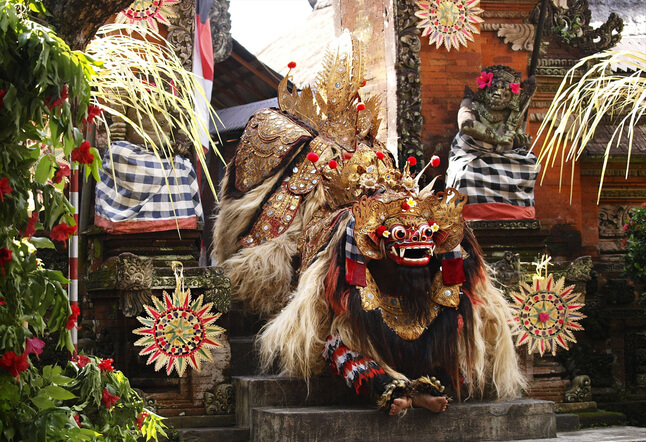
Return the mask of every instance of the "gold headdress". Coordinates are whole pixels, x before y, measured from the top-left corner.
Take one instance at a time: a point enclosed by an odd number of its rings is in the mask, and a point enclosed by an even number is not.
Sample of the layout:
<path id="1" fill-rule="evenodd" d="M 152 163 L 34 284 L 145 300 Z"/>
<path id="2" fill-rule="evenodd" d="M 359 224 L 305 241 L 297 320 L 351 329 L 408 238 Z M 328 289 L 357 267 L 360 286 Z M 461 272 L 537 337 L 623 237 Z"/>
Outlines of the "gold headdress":
<path id="1" fill-rule="evenodd" d="M 315 88 L 307 87 L 299 93 L 294 86 L 290 93 L 288 86 L 290 75 L 285 76 L 280 83 L 278 91 L 278 100 L 280 109 L 295 116 L 348 151 L 353 153 L 357 146 L 357 141 L 367 137 L 374 138 L 380 125 L 379 113 L 380 97 L 372 97 L 363 103 L 358 91 L 365 84 L 365 50 L 362 42 L 346 30 L 336 41 L 336 46 L 327 52 L 323 62 L 323 67 L 316 80 Z M 361 110 L 356 108 L 362 103 Z"/>

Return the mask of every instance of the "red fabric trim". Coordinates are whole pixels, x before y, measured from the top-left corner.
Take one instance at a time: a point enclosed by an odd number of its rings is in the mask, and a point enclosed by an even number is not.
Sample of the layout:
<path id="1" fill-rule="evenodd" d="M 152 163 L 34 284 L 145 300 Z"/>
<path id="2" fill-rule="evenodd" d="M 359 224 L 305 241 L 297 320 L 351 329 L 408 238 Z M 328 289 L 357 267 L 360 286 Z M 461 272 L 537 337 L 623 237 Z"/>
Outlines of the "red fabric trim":
<path id="1" fill-rule="evenodd" d="M 503 220 L 526 219 L 535 219 L 535 207 L 524 207 L 501 203 L 479 203 L 477 204 L 468 204 L 463 207 L 462 213 L 465 220 Z"/>
<path id="2" fill-rule="evenodd" d="M 364 287 L 367 285 L 366 280 L 366 265 L 353 260 L 349 258 L 345 258 L 346 270 L 346 282 L 352 285 Z"/>
<path id="3" fill-rule="evenodd" d="M 463 258 L 442 259 L 442 271 L 443 283 L 446 285 L 451 285 L 460 284 L 466 281 L 463 265 Z"/>
<path id="4" fill-rule="evenodd" d="M 113 222 L 99 215 L 95 215 L 94 224 L 109 233 L 114 234 L 140 233 L 145 232 L 160 231 L 182 229 L 197 229 L 197 218 L 193 216 L 189 218 L 149 221 L 133 221 Z"/>

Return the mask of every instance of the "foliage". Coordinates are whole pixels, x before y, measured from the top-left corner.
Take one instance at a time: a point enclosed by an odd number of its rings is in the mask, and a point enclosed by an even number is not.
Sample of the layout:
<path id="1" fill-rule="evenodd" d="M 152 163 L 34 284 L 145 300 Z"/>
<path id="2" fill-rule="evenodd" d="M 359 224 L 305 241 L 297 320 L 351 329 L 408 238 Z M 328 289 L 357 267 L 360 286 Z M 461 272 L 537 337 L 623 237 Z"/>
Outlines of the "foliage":
<path id="1" fill-rule="evenodd" d="M 27 19 L 25 7 L 15 1 L 0 0 L 0 178 L 0 418 L 0 438 L 11 440 L 135 440 L 138 435 L 136 421 L 143 408 L 141 400 L 131 390 L 126 379 L 118 372 L 101 374 L 95 360 L 80 370 L 76 364 L 69 364 L 64 373 L 61 367 L 45 367 L 41 372 L 32 365 L 30 358 L 41 353 L 44 342 L 37 338 L 49 333 L 59 333 L 58 347 L 73 351 L 70 330 L 75 327 L 79 313 L 77 305 L 71 305 L 63 285 L 69 282 L 60 272 L 44 269 L 36 254 L 37 248 L 54 248 L 53 240 L 60 241 L 66 248 L 66 241 L 76 228 L 74 210 L 62 191 L 66 181 L 61 172 L 66 166 L 58 163 L 55 155 L 59 152 L 84 165 L 87 177 L 91 173 L 97 176 L 101 159 L 98 152 L 85 141 L 79 127 L 92 116 L 90 80 L 99 65 L 80 52 L 74 52 L 49 29 Z M 122 397 L 111 412 L 98 408 L 103 390 Z M 154 438 L 161 428 L 159 418 L 154 416 L 146 419 L 144 435 Z M 87 417 L 79 429 L 74 420 L 75 413 Z M 34 235 L 45 229 L 50 231 L 50 238 Z"/>
<path id="2" fill-rule="evenodd" d="M 624 227 L 626 238 L 626 249 L 627 253 L 625 259 L 625 272 L 627 276 L 637 283 L 642 284 L 646 283 L 646 207 L 639 207 L 632 211 L 630 220 Z"/>
<path id="3" fill-rule="evenodd" d="M 33 366 L 21 374 L 21 382 L 17 383 L 6 377 L 0 376 L 0 432 L 7 440 L 54 441 L 136 441 L 141 432 L 147 439 L 153 437 L 157 440 L 157 432 L 166 435 L 161 426 L 161 418 L 145 409 L 143 401 L 131 388 L 127 379 L 121 372 L 100 369 L 100 360 L 94 358 L 68 363 L 64 370 L 59 366 L 46 366 L 40 371 Z M 102 400 L 105 391 L 118 398 L 113 406 L 109 401 Z"/>
<path id="4" fill-rule="evenodd" d="M 567 72 L 539 129 L 533 147 L 536 146 L 541 135 L 545 136 L 538 155 L 539 161 L 546 166 L 552 166 L 559 158 L 561 163 L 561 175 L 567 161 L 577 161 L 588 143 L 593 140 L 597 127 L 608 118 L 617 126 L 606 147 L 598 194 L 599 199 L 608 161 L 613 147 L 617 148 L 622 141 L 627 141 L 628 156 L 627 171 L 629 166 L 633 140 L 633 129 L 646 111 L 646 54 L 634 51 L 607 51 L 583 58 Z M 618 62 L 630 67 L 634 71 L 629 75 L 621 75 L 613 73 L 613 68 Z M 586 70 L 582 77 L 575 81 L 575 77 L 582 68 Z M 574 176 L 574 167 L 572 167 L 571 182 Z M 548 168 L 543 168 L 543 178 Z"/>

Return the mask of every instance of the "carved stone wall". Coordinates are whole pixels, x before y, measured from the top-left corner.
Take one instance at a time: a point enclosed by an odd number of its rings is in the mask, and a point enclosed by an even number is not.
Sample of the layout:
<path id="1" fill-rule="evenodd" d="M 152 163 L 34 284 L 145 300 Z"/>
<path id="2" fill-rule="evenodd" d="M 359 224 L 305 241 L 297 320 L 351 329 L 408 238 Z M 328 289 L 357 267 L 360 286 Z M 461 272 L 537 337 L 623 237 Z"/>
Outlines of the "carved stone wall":
<path id="1" fill-rule="evenodd" d="M 414 0 L 396 0 L 396 9 L 397 57 L 396 63 L 397 83 L 397 125 L 399 136 L 398 149 L 399 165 L 403 164 L 409 156 L 415 156 L 418 161 L 418 171 L 425 166 L 424 151 L 421 139 L 424 120 L 421 113 L 422 108 L 419 52 L 421 48 L 421 42 L 419 36 L 419 30 L 416 26 L 417 20 L 414 13 L 417 8 Z"/>

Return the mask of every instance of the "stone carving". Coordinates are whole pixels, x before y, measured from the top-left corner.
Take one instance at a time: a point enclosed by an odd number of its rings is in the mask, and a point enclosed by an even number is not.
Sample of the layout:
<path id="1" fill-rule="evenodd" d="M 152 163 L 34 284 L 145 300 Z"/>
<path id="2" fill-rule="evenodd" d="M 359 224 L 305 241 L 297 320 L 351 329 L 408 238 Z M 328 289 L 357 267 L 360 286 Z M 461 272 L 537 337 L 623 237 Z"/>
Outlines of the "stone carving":
<path id="1" fill-rule="evenodd" d="M 575 377 L 572 381 L 571 388 L 565 392 L 564 401 L 569 403 L 574 402 L 588 402 L 592 400 L 591 385 L 591 381 L 589 376 L 585 375 L 580 375 Z"/>
<path id="2" fill-rule="evenodd" d="M 143 390 L 136 388 L 132 390 L 134 390 L 144 402 L 144 407 L 151 411 L 156 413 L 157 411 L 157 402 L 155 397 L 150 395 L 147 395 Z"/>
<path id="3" fill-rule="evenodd" d="M 133 317 L 143 311 L 143 306 L 150 301 L 152 294 L 151 290 L 153 278 L 153 263 L 151 259 L 143 259 L 131 253 L 121 253 L 116 259 L 115 274 L 115 288 L 121 291 L 120 302 L 121 309 L 126 317 Z"/>
<path id="4" fill-rule="evenodd" d="M 491 266 L 497 281 L 506 286 L 516 285 L 520 280 L 520 256 L 510 251 L 505 251 L 503 259 L 496 262 Z"/>
<path id="5" fill-rule="evenodd" d="M 469 221 L 468 224 L 471 229 L 476 230 L 482 229 L 483 230 L 498 230 L 502 229 L 507 230 L 540 230 L 541 226 L 539 220 L 479 220 L 477 221 Z"/>
<path id="6" fill-rule="evenodd" d="M 231 34 L 231 22 L 230 15 L 228 11 L 229 7 L 229 0 L 214 0 L 210 13 L 210 21 L 213 44 L 214 63 L 218 63 L 223 61 L 229 57 L 233 46 L 233 42 Z"/>
<path id="7" fill-rule="evenodd" d="M 508 66 L 495 65 L 484 68 L 478 78 L 473 80 L 479 86 L 475 94 L 467 85 L 458 115 L 459 132 L 452 142 L 447 173 L 446 186 L 455 188 L 468 195 L 468 204 L 490 204 L 478 206 L 489 213 L 465 214 L 468 219 L 495 219 L 502 214 L 503 219 L 518 218 L 534 218 L 534 204 L 533 189 L 538 172 L 536 157 L 528 151 L 531 144 L 531 136 L 525 133 L 523 126 L 524 117 L 536 87 L 534 76 L 521 82 L 521 74 Z M 506 206 L 495 206 L 491 204 L 503 204 Z"/>
<path id="8" fill-rule="evenodd" d="M 234 395 L 234 390 L 232 384 L 224 383 L 214 387 L 213 392 L 205 392 L 203 401 L 206 414 L 211 415 L 216 415 L 233 414 L 235 410 Z"/>
<path id="9" fill-rule="evenodd" d="M 572 262 L 567 270 L 566 277 L 567 281 L 576 282 L 585 282 L 591 280 L 591 274 L 593 267 L 592 258 L 589 256 L 583 256 L 576 259 Z"/>
<path id="10" fill-rule="evenodd" d="M 552 26 L 546 26 L 546 33 L 557 37 L 566 45 L 578 50 L 581 55 L 588 55 L 614 47 L 621 39 L 621 32 L 623 28 L 623 20 L 615 13 L 611 13 L 607 21 L 601 26 L 595 29 L 590 26 L 591 13 L 588 0 L 567 0 L 567 8 L 556 7 L 553 2 L 548 2 L 546 22 Z M 530 14 L 530 22 L 536 25 L 540 12 L 540 1 Z"/>
<path id="11" fill-rule="evenodd" d="M 223 268 L 215 267 L 211 267 L 204 269 L 204 278 L 203 285 L 205 298 L 207 302 L 212 302 L 216 310 L 222 313 L 226 313 L 229 311 L 231 304 L 231 282 L 224 274 Z"/>
<path id="12" fill-rule="evenodd" d="M 170 42 L 183 65 L 188 71 L 192 71 L 192 64 L 195 12 L 195 0 L 185 0 L 174 6 L 177 13 L 175 17 L 170 18 L 170 24 L 168 28 L 167 40 Z"/>
<path id="13" fill-rule="evenodd" d="M 629 220 L 632 207 L 619 205 L 612 205 L 610 206 L 599 206 L 598 211 L 598 222 L 599 236 L 603 238 L 608 238 L 623 237 L 624 235 L 623 227 Z"/>
<path id="14" fill-rule="evenodd" d="M 399 135 L 398 150 L 399 164 L 404 164 L 409 156 L 415 156 L 418 161 L 418 170 L 422 170 L 425 165 L 423 146 L 421 140 L 423 118 L 421 113 L 422 103 L 421 96 L 420 61 L 419 52 L 421 48 L 421 42 L 419 36 L 419 30 L 416 26 L 417 20 L 414 14 L 416 7 L 414 0 L 397 0 L 396 7 L 397 60 L 396 64 L 397 80 L 397 93 L 398 107 L 397 126 Z"/>
<path id="15" fill-rule="evenodd" d="M 533 24 L 501 24 L 497 31 L 497 36 L 503 39 L 504 43 L 513 45 L 510 47 L 514 51 L 518 51 L 522 50 L 529 51 L 533 51 L 534 36 L 535 30 Z"/>

